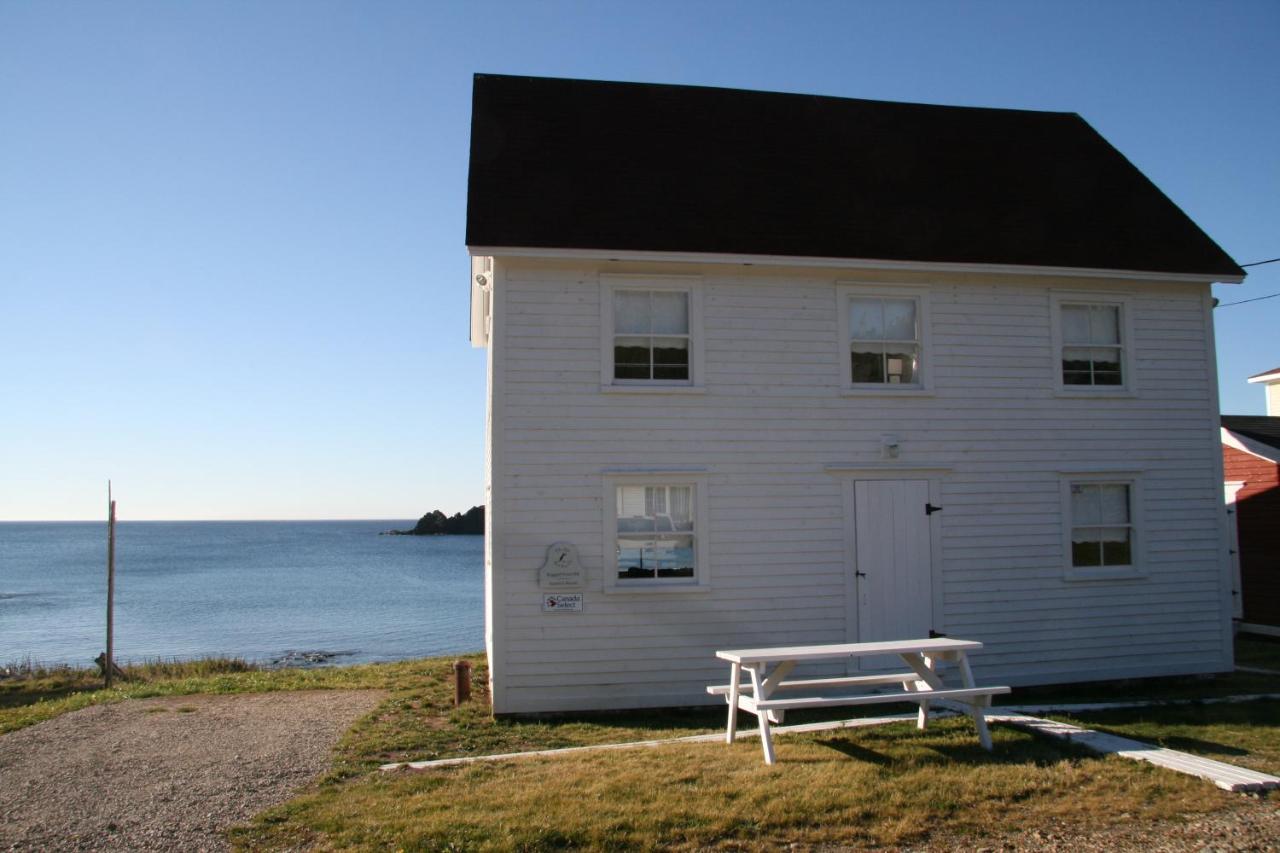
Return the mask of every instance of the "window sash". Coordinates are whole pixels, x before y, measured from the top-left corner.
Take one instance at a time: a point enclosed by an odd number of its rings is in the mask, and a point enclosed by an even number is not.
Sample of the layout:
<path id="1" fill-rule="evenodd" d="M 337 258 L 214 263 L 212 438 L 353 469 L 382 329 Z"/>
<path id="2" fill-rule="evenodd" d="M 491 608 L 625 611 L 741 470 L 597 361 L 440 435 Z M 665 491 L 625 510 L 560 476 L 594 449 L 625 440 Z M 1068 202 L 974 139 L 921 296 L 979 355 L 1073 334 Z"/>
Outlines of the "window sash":
<path id="1" fill-rule="evenodd" d="M 914 386 L 919 384 L 920 346 L 914 343 L 904 344 L 852 341 L 850 349 L 851 384 L 902 385 Z"/>
<path id="2" fill-rule="evenodd" d="M 1111 303 L 1091 303 L 1070 302 L 1062 304 L 1060 310 L 1064 345 L 1094 346 L 1123 345 L 1122 327 L 1122 306 Z M 1087 312 L 1086 325 L 1088 329 L 1081 337 L 1071 337 L 1067 313 L 1082 309 Z M 1100 323 L 1097 318 L 1104 312 L 1111 314 L 1114 319 Z"/>
<path id="3" fill-rule="evenodd" d="M 846 297 L 844 309 L 850 332 L 848 342 L 847 381 L 854 386 L 888 386 L 921 387 L 921 369 L 924 356 L 921 299 L 916 296 L 865 296 L 852 294 Z M 886 337 L 885 303 L 908 303 L 913 305 L 911 321 L 915 335 L 911 338 Z M 878 305 L 880 313 L 879 323 L 881 335 L 874 337 L 855 334 L 853 311 L 856 303 Z M 890 360 L 900 362 L 894 366 Z"/>
<path id="4" fill-rule="evenodd" d="M 616 384 L 691 384 L 693 335 L 691 328 L 692 300 L 690 290 L 677 290 L 621 288 L 613 291 L 613 379 Z M 661 301 L 670 296 L 680 296 L 684 303 L 680 310 L 672 311 L 672 305 L 655 307 L 655 296 Z M 623 313 L 629 308 L 633 313 L 628 316 Z"/>
<path id="5" fill-rule="evenodd" d="M 1135 561 L 1135 537 L 1136 527 L 1133 521 L 1134 488 L 1132 482 L 1097 481 L 1069 482 L 1067 493 L 1071 497 L 1067 509 L 1070 516 L 1070 542 L 1071 564 L 1073 568 L 1131 568 Z M 1107 500 L 1107 492 L 1118 488 L 1124 490 L 1123 508 Z"/>
<path id="6" fill-rule="evenodd" d="M 1064 387 L 1082 387 L 1119 388 L 1125 385 L 1128 371 L 1125 362 L 1124 305 L 1111 303 L 1064 302 L 1059 304 L 1058 312 L 1060 380 Z M 1087 329 L 1079 329 L 1077 334 L 1072 333 L 1070 317 L 1074 311 L 1077 321 L 1083 319 Z M 1098 320 L 1101 312 L 1108 312 L 1113 315 L 1110 319 Z M 1083 309 L 1088 317 L 1080 318 L 1079 313 Z"/>
<path id="7" fill-rule="evenodd" d="M 689 382 L 691 371 L 690 367 L 692 343 L 692 336 L 687 334 L 642 335 L 619 333 L 613 336 L 614 358 L 614 380 L 620 382 L 658 382 L 667 381 L 685 384 Z M 670 359 L 665 361 L 660 355 L 671 352 L 684 352 L 683 360 Z M 676 341 L 683 343 L 683 347 L 660 346 L 656 343 Z M 637 358 L 637 349 L 646 351 L 643 359 Z M 622 360 L 623 351 L 627 351 L 628 360 Z"/>
<path id="8" fill-rule="evenodd" d="M 1072 527 L 1072 568 L 1130 568 L 1133 564 L 1133 524 L 1124 525 L 1084 526 Z M 1122 538 L 1109 537 L 1108 532 L 1118 531 L 1123 534 Z"/>
<path id="9" fill-rule="evenodd" d="M 619 534 L 615 548 L 617 582 L 624 585 L 663 582 L 674 580 L 695 581 L 697 572 L 697 538 L 691 533 L 665 534 Z"/>
<path id="10" fill-rule="evenodd" d="M 616 518 L 614 579 L 617 585 L 641 585 L 657 583 L 697 583 L 699 574 L 697 553 L 699 536 L 696 514 L 696 485 L 686 483 L 646 483 L 642 484 L 619 484 L 614 487 Z"/>

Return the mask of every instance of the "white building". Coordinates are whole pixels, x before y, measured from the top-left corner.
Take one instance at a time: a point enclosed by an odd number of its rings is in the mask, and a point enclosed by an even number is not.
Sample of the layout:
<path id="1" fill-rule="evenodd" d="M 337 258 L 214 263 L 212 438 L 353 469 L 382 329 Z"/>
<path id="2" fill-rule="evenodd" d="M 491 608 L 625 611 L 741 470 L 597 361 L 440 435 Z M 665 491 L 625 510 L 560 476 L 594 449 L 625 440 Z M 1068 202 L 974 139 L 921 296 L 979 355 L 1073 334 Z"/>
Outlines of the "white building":
<path id="1" fill-rule="evenodd" d="M 478 75 L 475 86 L 467 240 L 473 267 L 472 341 L 488 351 L 486 634 L 495 713 L 702 704 L 705 685 L 724 680 L 715 649 L 919 637 L 934 631 L 986 643 L 975 663 L 985 681 L 1022 684 L 1223 671 L 1232 667 L 1230 574 L 1224 514 L 1210 283 L 1242 281 L 1244 271 L 1076 114 L 942 107 L 701 88 Z"/>
<path id="2" fill-rule="evenodd" d="M 1280 416 L 1280 367 L 1263 373 L 1257 374 L 1248 378 L 1249 383 L 1262 384 L 1265 390 L 1266 398 L 1266 411 L 1268 416 L 1275 417 Z"/>

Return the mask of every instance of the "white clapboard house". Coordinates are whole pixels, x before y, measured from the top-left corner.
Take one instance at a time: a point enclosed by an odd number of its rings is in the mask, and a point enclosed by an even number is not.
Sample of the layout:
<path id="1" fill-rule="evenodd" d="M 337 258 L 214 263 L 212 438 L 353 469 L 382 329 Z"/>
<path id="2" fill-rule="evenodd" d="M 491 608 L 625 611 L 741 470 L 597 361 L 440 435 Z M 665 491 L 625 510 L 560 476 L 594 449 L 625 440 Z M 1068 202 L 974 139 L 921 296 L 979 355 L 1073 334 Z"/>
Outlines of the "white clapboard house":
<path id="1" fill-rule="evenodd" d="M 1232 667 L 1231 588 L 1223 499 L 1210 283 L 1242 281 L 1244 271 L 1078 114 L 923 105 L 695 87 L 480 75 L 474 81 L 467 229 L 472 265 L 472 343 L 488 347 L 486 637 L 495 713 L 683 705 L 708 701 L 705 686 L 724 680 L 716 649 L 923 637 L 933 632 L 985 642 L 975 662 L 984 681 L 1024 684 L 1222 671 Z"/>

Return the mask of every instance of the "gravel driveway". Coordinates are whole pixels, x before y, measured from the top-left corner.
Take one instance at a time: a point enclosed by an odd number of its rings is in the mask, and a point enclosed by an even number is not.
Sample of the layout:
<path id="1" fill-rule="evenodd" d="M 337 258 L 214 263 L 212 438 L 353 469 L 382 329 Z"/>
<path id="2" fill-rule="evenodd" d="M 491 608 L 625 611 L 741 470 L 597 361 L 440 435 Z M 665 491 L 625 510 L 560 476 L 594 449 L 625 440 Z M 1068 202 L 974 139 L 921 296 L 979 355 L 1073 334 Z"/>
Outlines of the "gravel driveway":
<path id="1" fill-rule="evenodd" d="M 385 695 L 380 691 L 310 691 L 210 696 L 206 695 L 136 700 L 91 707 L 0 737 L 0 850 L 114 849 L 226 850 L 220 831 L 288 798 L 330 767 L 333 747 L 342 733 Z"/>

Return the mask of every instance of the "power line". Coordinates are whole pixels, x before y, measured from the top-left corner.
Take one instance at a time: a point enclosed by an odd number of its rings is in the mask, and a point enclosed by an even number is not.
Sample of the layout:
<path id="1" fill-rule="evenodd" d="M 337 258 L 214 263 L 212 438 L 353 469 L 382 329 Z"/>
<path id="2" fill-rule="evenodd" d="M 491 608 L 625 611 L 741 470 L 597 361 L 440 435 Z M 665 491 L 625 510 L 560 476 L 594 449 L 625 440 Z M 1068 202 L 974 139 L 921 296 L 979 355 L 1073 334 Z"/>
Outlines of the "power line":
<path id="1" fill-rule="evenodd" d="M 1234 302 L 1228 303 L 1219 303 L 1216 307 L 1221 308 L 1269 299 L 1273 298 L 1280 297 L 1280 292 L 1272 294 Z"/>
<path id="2" fill-rule="evenodd" d="M 1227 307 L 1275 298 L 1280 296 L 1280 293 L 1271 294 L 1228 303 L 1220 303 L 1213 307 Z M 1280 257 L 1240 265 L 1242 268 L 1258 266 L 1273 263 L 1280 262 Z"/>

